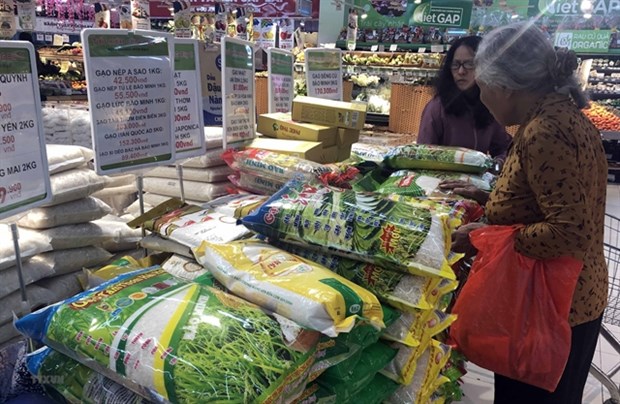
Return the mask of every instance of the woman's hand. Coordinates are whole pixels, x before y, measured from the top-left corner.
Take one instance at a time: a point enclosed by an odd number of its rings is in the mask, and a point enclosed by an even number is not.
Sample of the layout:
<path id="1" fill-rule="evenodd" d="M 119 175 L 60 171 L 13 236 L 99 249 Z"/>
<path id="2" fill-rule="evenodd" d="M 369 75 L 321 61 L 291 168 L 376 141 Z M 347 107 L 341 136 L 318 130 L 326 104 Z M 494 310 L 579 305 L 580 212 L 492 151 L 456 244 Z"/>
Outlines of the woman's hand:
<path id="1" fill-rule="evenodd" d="M 453 192 L 466 198 L 473 199 L 481 205 L 485 205 L 489 197 L 489 192 L 484 191 L 478 188 L 472 184 L 465 181 L 459 180 L 447 180 L 443 181 L 439 184 L 439 188 L 443 190 L 451 190 Z"/>
<path id="2" fill-rule="evenodd" d="M 479 228 L 486 226 L 486 224 L 482 223 L 469 223 L 471 224 L 464 225 L 460 227 L 454 232 L 452 234 L 452 240 L 451 251 L 458 253 L 464 253 L 466 257 L 471 257 L 476 255 L 477 251 L 471 243 L 469 236 L 470 232 Z"/>

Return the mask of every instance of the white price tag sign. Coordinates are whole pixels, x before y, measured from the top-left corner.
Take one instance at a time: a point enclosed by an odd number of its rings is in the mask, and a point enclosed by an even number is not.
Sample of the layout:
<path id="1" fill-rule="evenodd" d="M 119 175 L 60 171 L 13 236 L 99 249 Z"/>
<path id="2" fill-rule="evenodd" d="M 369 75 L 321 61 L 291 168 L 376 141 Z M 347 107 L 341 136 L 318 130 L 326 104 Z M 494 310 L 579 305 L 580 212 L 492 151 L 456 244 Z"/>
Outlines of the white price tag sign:
<path id="1" fill-rule="evenodd" d="M 425 53 L 426 51 L 426 47 L 422 47 L 418 48 L 418 53 Z"/>
<path id="2" fill-rule="evenodd" d="M 0 41 L 0 219 L 7 217 L 43 204 L 51 199 L 51 193 L 43 127 L 41 123 L 41 107 L 34 49 L 30 43 L 19 41 Z"/>
<path id="3" fill-rule="evenodd" d="M 185 39 L 174 39 L 174 79 L 173 102 L 174 116 L 173 131 L 175 138 L 176 158 L 188 158 L 203 155 L 206 150 L 204 133 L 203 112 L 200 79 L 200 68 L 198 50 L 199 44 L 197 40 Z"/>
<path id="4" fill-rule="evenodd" d="M 378 48 L 378 45 L 372 45 L 371 47 L 371 51 L 373 52 L 377 52 Z"/>
<path id="5" fill-rule="evenodd" d="M 254 54 L 252 42 L 231 38 L 225 36 L 222 40 L 223 96 L 223 109 L 224 149 L 228 148 L 232 144 L 249 141 L 255 137 L 255 103 L 254 94 L 255 90 L 254 69 Z"/>
<path id="6" fill-rule="evenodd" d="M 393 52 L 397 51 L 397 44 L 391 44 L 389 50 L 389 51 Z"/>
<path id="7" fill-rule="evenodd" d="M 173 81 L 172 60 L 173 53 L 172 36 L 164 33 L 120 30 L 86 29 L 81 34 L 83 43 L 91 119 L 96 171 L 101 175 L 172 163 L 175 159 L 174 136 L 172 132 L 172 85 Z"/>
<path id="8" fill-rule="evenodd" d="M 342 88 L 342 58 L 340 49 L 328 49 L 312 48 L 305 51 L 305 64 L 307 92 L 308 96 L 336 100 L 342 100 L 343 89 Z"/>
<path id="9" fill-rule="evenodd" d="M 279 50 L 271 47 L 268 51 L 268 81 L 268 109 L 270 113 L 277 112 L 290 112 L 292 108 L 292 102 L 294 95 L 294 78 L 293 74 L 294 56 L 290 52 Z"/>
<path id="10" fill-rule="evenodd" d="M 436 53 L 440 53 L 444 52 L 444 46 L 442 45 L 431 45 L 431 52 Z"/>

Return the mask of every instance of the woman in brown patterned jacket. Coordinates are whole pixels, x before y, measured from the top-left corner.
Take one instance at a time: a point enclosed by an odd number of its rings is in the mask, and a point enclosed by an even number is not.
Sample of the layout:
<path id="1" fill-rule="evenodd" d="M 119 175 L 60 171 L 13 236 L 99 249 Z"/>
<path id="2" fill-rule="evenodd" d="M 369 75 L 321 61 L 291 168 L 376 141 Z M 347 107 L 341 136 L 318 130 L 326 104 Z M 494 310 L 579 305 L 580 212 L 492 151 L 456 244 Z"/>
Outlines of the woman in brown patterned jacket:
<path id="1" fill-rule="evenodd" d="M 498 28 L 485 36 L 476 55 L 476 79 L 481 90 L 481 99 L 499 123 L 506 126 L 520 125 L 495 188 L 489 196 L 485 211 L 489 224 L 503 225 L 526 224 L 515 240 L 517 252 L 538 259 L 571 256 L 583 261 L 584 265 L 574 294 L 569 321 L 572 328 L 572 341 L 569 359 L 557 389 L 553 393 L 495 374 L 495 403 L 559 403 L 563 404 L 580 403 L 596 344 L 607 296 L 607 269 L 603 251 L 603 229 L 606 195 L 607 163 L 599 132 L 581 112 L 587 101 L 574 76 L 577 60 L 574 53 L 563 50 L 555 50 L 541 31 L 530 23 L 520 23 Z M 483 224 L 471 224 L 460 228 L 455 234 L 453 251 L 475 253 L 469 241 L 469 232 Z"/>

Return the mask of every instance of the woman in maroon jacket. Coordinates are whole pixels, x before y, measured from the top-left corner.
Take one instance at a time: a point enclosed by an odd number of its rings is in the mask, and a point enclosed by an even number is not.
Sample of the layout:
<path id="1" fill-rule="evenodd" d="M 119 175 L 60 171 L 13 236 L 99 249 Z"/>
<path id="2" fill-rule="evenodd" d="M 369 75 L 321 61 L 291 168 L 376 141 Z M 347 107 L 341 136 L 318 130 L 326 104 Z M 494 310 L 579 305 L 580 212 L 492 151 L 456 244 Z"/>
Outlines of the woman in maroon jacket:
<path id="1" fill-rule="evenodd" d="M 504 127 L 497 123 L 489 111 L 480 100 L 480 91 L 475 81 L 474 61 L 475 53 L 482 38 L 474 36 L 459 38 L 452 45 L 445 58 L 435 84 L 436 96 L 428 103 L 423 112 L 417 143 L 464 147 L 487 153 L 503 164 L 511 138 L 506 132 Z"/>

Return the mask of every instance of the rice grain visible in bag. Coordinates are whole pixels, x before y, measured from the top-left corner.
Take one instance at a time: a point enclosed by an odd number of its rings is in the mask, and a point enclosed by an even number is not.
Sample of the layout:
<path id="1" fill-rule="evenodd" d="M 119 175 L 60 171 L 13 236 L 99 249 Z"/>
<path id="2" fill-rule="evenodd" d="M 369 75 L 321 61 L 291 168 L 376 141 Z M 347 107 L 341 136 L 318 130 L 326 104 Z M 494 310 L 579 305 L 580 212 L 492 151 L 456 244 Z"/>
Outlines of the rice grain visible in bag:
<path id="1" fill-rule="evenodd" d="M 184 188 L 185 198 L 192 200 L 203 201 L 209 201 L 227 194 L 232 185 L 229 181 L 214 183 L 206 183 L 191 181 L 184 181 Z M 178 180 L 159 178 L 147 178 L 143 180 L 144 191 L 156 194 L 172 197 L 180 197 L 180 185 Z"/>
<path id="2" fill-rule="evenodd" d="M 85 147 L 73 145 L 47 144 L 46 147 L 49 173 L 51 175 L 83 166 L 91 160 L 93 159 L 94 155 L 93 151 Z"/>
<path id="3" fill-rule="evenodd" d="M 478 173 L 484 172 L 492 167 L 493 161 L 491 157 L 479 151 L 458 147 L 436 145 L 416 144 L 412 144 L 397 147 L 389 151 L 384 161 L 387 166 L 397 169 L 416 169 L 439 170 Z"/>
<path id="4" fill-rule="evenodd" d="M 18 228 L 18 241 L 20 249 L 20 255 L 22 260 L 35 255 L 52 250 L 52 246 L 49 237 L 39 232 L 27 229 Z M 13 236 L 10 226 L 5 224 L 0 223 L 0 248 L 0 270 L 6 269 L 16 265 L 16 260 L 14 247 Z"/>
<path id="5" fill-rule="evenodd" d="M 450 235 L 449 220 L 446 215 L 439 215 L 424 207 L 417 207 L 384 199 L 380 195 L 339 189 L 295 179 L 273 196 L 257 210 L 242 220 L 243 224 L 250 229 L 271 239 L 306 244 L 315 249 L 330 249 L 333 253 L 376 264 L 382 267 L 425 276 L 436 276 L 454 279 L 454 274 L 447 259 L 450 248 Z"/>
<path id="6" fill-rule="evenodd" d="M 204 168 L 220 166 L 226 164 L 222 158 L 223 148 L 218 148 L 207 150 L 205 154 L 197 157 L 191 158 L 181 163 L 183 167 L 198 168 Z"/>
<path id="7" fill-rule="evenodd" d="M 384 328 L 381 306 L 373 294 L 323 267 L 257 240 L 247 240 L 218 245 L 204 242 L 193 251 L 197 261 L 230 291 L 268 310 L 279 314 L 300 324 L 335 338 L 340 332 L 350 332 L 359 317 L 378 328 Z"/>
<path id="8" fill-rule="evenodd" d="M 52 206 L 80 199 L 85 198 L 98 191 L 104 188 L 105 184 L 105 180 L 101 177 L 97 175 L 94 171 L 87 168 L 77 168 L 50 176 L 51 189 L 53 197 L 51 201 L 43 206 Z"/>
<path id="9" fill-rule="evenodd" d="M 229 167 L 225 165 L 207 168 L 196 168 L 186 167 L 182 169 L 183 181 L 193 181 L 203 183 L 213 183 L 225 181 L 230 174 L 234 171 Z M 145 177 L 153 177 L 178 179 L 178 175 L 176 167 L 170 166 L 159 166 L 145 173 Z"/>
<path id="10" fill-rule="evenodd" d="M 193 258 L 189 258 L 178 255 L 174 255 L 169 258 L 162 264 L 162 268 L 167 272 L 176 277 L 186 281 L 192 281 L 208 272 L 204 267 L 198 264 Z"/>
<path id="11" fill-rule="evenodd" d="M 86 197 L 86 198 L 48 207 L 30 209 L 25 216 L 21 217 L 17 223 L 20 226 L 35 229 L 44 229 L 64 225 L 84 223 L 101 218 L 111 212 L 111 208 L 99 199 L 92 197 Z"/>

